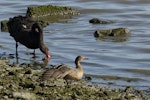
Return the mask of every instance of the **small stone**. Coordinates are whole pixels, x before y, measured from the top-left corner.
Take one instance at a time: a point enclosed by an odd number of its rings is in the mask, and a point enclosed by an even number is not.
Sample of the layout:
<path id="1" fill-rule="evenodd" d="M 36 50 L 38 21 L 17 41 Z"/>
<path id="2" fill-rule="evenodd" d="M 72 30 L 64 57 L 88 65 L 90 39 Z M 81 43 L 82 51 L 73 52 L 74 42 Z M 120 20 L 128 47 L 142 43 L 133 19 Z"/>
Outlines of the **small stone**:
<path id="1" fill-rule="evenodd" d="M 18 67 L 18 63 L 17 62 L 13 62 L 13 67 Z"/>
<path id="2" fill-rule="evenodd" d="M 127 86 L 124 91 L 125 92 L 129 92 L 133 90 L 134 89 L 130 86 Z"/>
<path id="3" fill-rule="evenodd" d="M 6 95 L 5 94 L 4 99 L 8 99 L 8 96 Z"/>
<path id="4" fill-rule="evenodd" d="M 114 23 L 114 21 L 106 20 L 101 20 L 97 18 L 92 18 L 94 19 L 89 20 L 89 23 L 96 24 L 109 24 Z"/>
<path id="5" fill-rule="evenodd" d="M 7 74 L 9 75 L 16 75 L 16 73 L 12 71 Z"/>
<path id="6" fill-rule="evenodd" d="M 24 73 L 27 74 L 32 74 L 32 71 L 30 70 L 28 70 Z"/>
<path id="7" fill-rule="evenodd" d="M 85 79 L 89 81 L 93 79 L 89 76 L 85 76 Z"/>
<path id="8" fill-rule="evenodd" d="M 13 92 L 13 97 L 16 98 L 21 98 L 27 100 L 36 100 L 36 98 L 34 94 L 33 93 L 25 92 Z"/>

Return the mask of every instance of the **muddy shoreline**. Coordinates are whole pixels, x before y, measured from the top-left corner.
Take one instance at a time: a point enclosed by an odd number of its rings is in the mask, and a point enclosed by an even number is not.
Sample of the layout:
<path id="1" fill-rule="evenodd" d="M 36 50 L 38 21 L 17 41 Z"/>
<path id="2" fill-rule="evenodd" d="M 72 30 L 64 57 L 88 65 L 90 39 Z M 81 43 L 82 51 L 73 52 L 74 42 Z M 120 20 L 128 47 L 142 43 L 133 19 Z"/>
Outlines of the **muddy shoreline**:
<path id="1" fill-rule="evenodd" d="M 37 69 L 33 68 L 27 64 L 19 64 L 21 65 L 15 64 L 8 64 L 9 60 L 8 58 L 1 58 L 0 61 L 0 68 L 1 66 L 0 75 L 0 98 L 6 100 L 10 99 L 37 100 L 37 99 L 42 100 L 49 99 L 49 100 L 53 99 L 58 100 L 56 99 L 67 100 L 78 100 L 88 99 L 105 100 L 149 100 L 150 98 L 150 91 L 149 89 L 145 90 L 136 90 L 132 87 L 129 86 L 124 89 L 109 89 L 105 87 L 102 87 L 94 85 L 88 85 L 86 84 L 86 80 L 73 81 L 60 79 L 52 79 L 48 81 L 46 81 L 42 82 L 40 78 L 45 69 L 46 68 L 41 68 Z"/>

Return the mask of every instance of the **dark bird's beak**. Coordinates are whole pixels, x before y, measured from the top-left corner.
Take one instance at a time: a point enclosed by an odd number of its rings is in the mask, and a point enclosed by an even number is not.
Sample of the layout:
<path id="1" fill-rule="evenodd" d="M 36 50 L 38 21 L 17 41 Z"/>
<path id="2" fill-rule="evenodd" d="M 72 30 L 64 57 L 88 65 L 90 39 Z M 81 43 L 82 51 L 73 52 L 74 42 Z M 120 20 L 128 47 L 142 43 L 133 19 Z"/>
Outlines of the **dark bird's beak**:
<path id="1" fill-rule="evenodd" d="M 49 61 L 51 57 L 50 55 L 50 52 L 48 51 L 46 51 L 46 56 L 48 59 Z"/>

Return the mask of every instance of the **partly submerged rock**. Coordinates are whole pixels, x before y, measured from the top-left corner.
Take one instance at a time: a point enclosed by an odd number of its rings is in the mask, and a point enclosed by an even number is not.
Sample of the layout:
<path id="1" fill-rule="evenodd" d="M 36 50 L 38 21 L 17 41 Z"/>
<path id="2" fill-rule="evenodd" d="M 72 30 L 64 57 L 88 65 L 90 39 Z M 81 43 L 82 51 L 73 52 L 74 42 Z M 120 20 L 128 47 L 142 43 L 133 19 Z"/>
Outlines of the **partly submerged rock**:
<path id="1" fill-rule="evenodd" d="M 28 16 L 30 16 L 34 18 L 38 18 L 48 16 L 55 16 L 62 15 L 60 16 L 69 15 L 75 15 L 79 14 L 79 11 L 77 9 L 69 7 L 61 6 L 46 5 L 42 5 L 44 6 L 30 7 L 28 7 L 26 14 Z"/>
<path id="2" fill-rule="evenodd" d="M 5 20 L 1 21 L 1 31 L 3 32 L 8 31 L 8 29 L 7 24 L 8 20 Z"/>
<path id="3" fill-rule="evenodd" d="M 26 16 L 29 16 L 33 18 L 34 20 L 39 21 L 48 22 L 46 23 L 52 22 L 56 22 L 60 20 L 61 19 L 66 18 L 70 18 L 74 15 L 78 15 L 79 13 L 80 12 L 76 9 L 71 7 L 60 6 L 46 5 L 41 5 L 43 6 L 29 7 L 28 8 L 26 14 Z"/>
<path id="4" fill-rule="evenodd" d="M 89 23 L 96 24 L 110 24 L 115 23 L 115 21 L 107 20 L 103 20 L 96 18 L 92 18 L 94 19 L 89 20 Z"/>
<path id="5" fill-rule="evenodd" d="M 127 28 L 118 28 L 114 29 L 102 30 L 97 30 L 94 32 L 94 36 L 98 39 L 103 40 L 109 40 L 107 41 L 111 40 L 109 41 L 115 41 L 120 42 L 128 40 L 127 39 L 130 35 L 130 30 Z"/>
<path id="6" fill-rule="evenodd" d="M 49 23 L 56 22 L 60 21 L 60 19 L 69 18 L 70 18 L 75 15 L 78 15 L 79 13 L 80 12 L 76 9 L 71 7 L 59 6 L 45 5 L 40 6 L 28 7 L 26 12 L 26 16 L 28 16 L 32 17 L 33 20 L 39 22 L 40 22 L 43 27 L 46 27 Z M 8 30 L 7 24 L 8 20 L 3 20 L 5 21 L 1 21 L 1 31 L 5 32 L 9 31 Z"/>

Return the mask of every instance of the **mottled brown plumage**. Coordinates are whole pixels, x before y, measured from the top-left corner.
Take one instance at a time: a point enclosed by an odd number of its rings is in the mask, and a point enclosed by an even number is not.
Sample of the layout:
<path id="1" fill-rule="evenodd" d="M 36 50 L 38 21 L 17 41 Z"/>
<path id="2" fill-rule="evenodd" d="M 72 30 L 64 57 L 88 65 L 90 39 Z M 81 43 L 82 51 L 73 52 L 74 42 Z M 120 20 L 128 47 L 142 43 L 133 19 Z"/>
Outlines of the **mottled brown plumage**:
<path id="1" fill-rule="evenodd" d="M 38 49 L 38 47 L 41 51 L 42 52 L 49 58 L 50 58 L 50 56 L 48 48 L 44 43 L 43 36 L 43 32 L 42 28 L 40 24 L 33 21 L 30 17 L 18 16 L 17 17 L 11 18 L 9 20 L 7 26 L 8 24 L 8 28 L 10 35 L 11 36 L 12 36 L 16 42 L 16 55 L 18 55 L 17 49 L 18 45 L 18 42 L 22 44 L 28 48 L 33 49 Z"/>
<path id="2" fill-rule="evenodd" d="M 80 61 L 84 59 L 86 57 L 81 56 L 77 56 L 75 60 L 76 68 L 70 67 L 66 65 L 64 65 L 62 64 L 56 67 L 49 68 L 49 69 L 45 71 L 42 77 L 42 80 L 49 80 L 51 78 L 59 78 L 70 79 L 74 80 L 81 79 L 83 75 L 83 69 L 81 65 L 80 66 Z"/>

